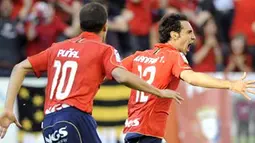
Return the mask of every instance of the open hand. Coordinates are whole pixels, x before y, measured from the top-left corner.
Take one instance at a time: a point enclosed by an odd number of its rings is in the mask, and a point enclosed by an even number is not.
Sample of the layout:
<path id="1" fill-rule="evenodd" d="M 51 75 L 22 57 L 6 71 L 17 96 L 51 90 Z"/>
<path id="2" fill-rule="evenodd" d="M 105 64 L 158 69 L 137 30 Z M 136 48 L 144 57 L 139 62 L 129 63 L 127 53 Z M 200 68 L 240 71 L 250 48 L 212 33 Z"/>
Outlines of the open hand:
<path id="1" fill-rule="evenodd" d="M 230 90 L 234 92 L 238 93 L 242 95 L 249 100 L 251 100 L 251 99 L 247 94 L 247 92 L 255 95 L 255 91 L 250 90 L 249 88 L 255 88 L 255 80 L 245 81 L 244 80 L 246 77 L 246 72 L 244 72 L 243 76 L 238 80 L 232 81 L 231 83 Z"/>
<path id="2" fill-rule="evenodd" d="M 13 113 L 14 112 L 7 111 L 3 111 L 5 112 L 1 114 L 0 117 L 0 138 L 3 138 L 5 135 L 9 126 L 11 123 L 15 123 L 18 127 L 22 127 L 20 123 L 19 123 L 17 119 Z"/>
<path id="3" fill-rule="evenodd" d="M 174 99 L 177 103 L 181 104 L 181 101 L 185 99 L 183 98 L 179 95 L 181 94 L 175 91 L 166 89 L 167 90 L 161 90 L 161 97 L 164 98 L 170 98 Z"/>

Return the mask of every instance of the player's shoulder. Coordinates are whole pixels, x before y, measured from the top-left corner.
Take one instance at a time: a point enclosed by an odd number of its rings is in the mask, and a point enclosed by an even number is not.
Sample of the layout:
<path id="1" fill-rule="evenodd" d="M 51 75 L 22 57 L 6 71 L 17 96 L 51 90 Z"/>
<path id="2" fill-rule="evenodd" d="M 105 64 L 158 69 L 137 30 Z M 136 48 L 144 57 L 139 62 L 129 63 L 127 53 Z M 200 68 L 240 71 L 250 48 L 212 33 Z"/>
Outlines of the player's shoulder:
<path id="1" fill-rule="evenodd" d="M 65 41 L 56 42 L 52 44 L 50 48 L 53 49 L 60 48 L 64 48 L 62 47 L 68 46 L 68 42 L 69 44 L 68 40 L 63 40 Z"/>
<path id="2" fill-rule="evenodd" d="M 163 51 L 164 53 L 172 55 L 170 54 L 175 55 L 181 54 L 180 53 L 180 52 L 176 50 L 171 49 L 167 49 Z"/>
<path id="3" fill-rule="evenodd" d="M 113 49 L 115 49 L 110 45 L 99 41 L 91 40 L 86 40 L 86 43 L 92 46 L 95 46 L 96 48 L 96 46 L 103 49 L 110 49 L 108 48 Z"/>
<path id="4" fill-rule="evenodd" d="M 138 56 L 147 55 L 151 53 L 150 50 L 147 50 L 143 51 L 137 51 L 133 54 L 135 57 Z"/>
<path id="5" fill-rule="evenodd" d="M 161 51 L 160 53 L 164 54 L 164 56 L 170 59 L 175 59 L 180 56 L 182 56 L 182 53 L 176 50 L 168 49 Z"/>

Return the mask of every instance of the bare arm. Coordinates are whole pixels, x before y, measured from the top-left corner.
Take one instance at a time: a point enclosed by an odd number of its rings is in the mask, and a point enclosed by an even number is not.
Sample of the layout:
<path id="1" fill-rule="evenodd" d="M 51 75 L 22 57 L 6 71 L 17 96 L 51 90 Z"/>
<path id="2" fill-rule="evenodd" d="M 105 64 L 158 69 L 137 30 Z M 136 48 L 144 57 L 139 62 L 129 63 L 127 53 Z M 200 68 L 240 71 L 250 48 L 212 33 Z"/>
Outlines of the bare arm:
<path id="1" fill-rule="evenodd" d="M 223 59 L 221 49 L 220 50 L 219 46 L 215 47 L 214 46 L 214 51 L 216 59 L 216 63 L 218 64 L 222 64 L 223 63 Z"/>
<path id="2" fill-rule="evenodd" d="M 16 65 L 15 66 L 12 71 L 10 79 L 8 86 L 7 93 L 7 98 L 5 104 L 5 109 L 12 112 L 13 110 L 14 103 L 17 95 L 21 86 L 25 76 L 28 72 L 32 71 L 32 66 L 28 60 L 25 60 L 20 63 Z"/>
<path id="3" fill-rule="evenodd" d="M 27 37 L 28 40 L 31 41 L 35 39 L 37 35 L 36 28 L 35 30 L 36 26 L 36 24 L 33 20 L 33 23 L 32 21 L 28 28 Z"/>
<path id="4" fill-rule="evenodd" d="M 14 103 L 19 90 L 25 77 L 26 73 L 29 73 L 27 72 L 32 71 L 32 66 L 28 60 L 25 60 L 20 63 L 14 66 L 10 79 L 7 91 L 7 95 L 4 110 L 0 116 L 0 138 L 3 138 L 5 135 L 10 124 L 15 123 L 18 127 L 22 127 L 13 112 Z"/>
<path id="5" fill-rule="evenodd" d="M 193 62 L 196 64 L 200 64 L 205 58 L 209 52 L 211 48 L 211 47 L 205 44 L 204 44 L 201 49 L 194 54 L 193 58 Z"/>
<path id="6" fill-rule="evenodd" d="M 19 18 L 22 20 L 24 20 L 27 16 L 32 5 L 32 0 L 23 0 L 23 6 L 20 11 L 19 14 Z"/>
<path id="7" fill-rule="evenodd" d="M 236 67 L 235 63 L 232 61 L 230 61 L 230 62 L 225 69 L 225 72 L 229 72 L 233 71 Z"/>
<path id="8" fill-rule="evenodd" d="M 72 25 L 65 30 L 64 33 L 67 37 L 72 37 L 76 36 L 81 32 L 80 28 L 79 17 L 79 12 L 82 6 L 80 2 L 76 1 L 74 1 L 71 8 L 68 9 L 72 10 Z"/>
<path id="9" fill-rule="evenodd" d="M 230 89 L 230 90 L 243 95 L 245 97 L 250 100 L 251 98 L 245 93 L 248 92 L 254 94 L 255 94 L 255 92 L 250 90 L 249 88 L 255 88 L 255 84 L 254 86 L 255 81 L 243 81 L 246 77 L 246 72 L 241 79 L 237 80 L 230 81 L 228 80 L 218 79 L 203 73 L 195 72 L 191 70 L 186 70 L 182 71 L 180 76 L 183 80 L 192 85 L 197 86 L 208 88 L 226 89 Z"/>
<path id="10" fill-rule="evenodd" d="M 134 89 L 146 92 L 156 96 L 166 98 L 170 98 L 174 99 L 177 103 L 181 104 L 181 102 L 183 99 L 178 92 L 171 90 L 165 89 L 167 90 L 161 90 L 149 84 L 135 75 L 130 72 L 125 70 L 125 69 L 117 67 L 112 71 L 112 75 L 117 82 L 123 84 L 128 87 Z"/>
<path id="11" fill-rule="evenodd" d="M 139 90 L 150 93 L 151 94 L 156 95 L 160 97 L 162 96 L 160 90 L 149 84 L 144 81 L 137 76 L 129 72 L 124 69 L 120 68 L 116 68 L 112 71 L 112 75 L 117 82 L 126 85 L 128 87 L 138 90 Z"/>
<path id="12" fill-rule="evenodd" d="M 197 72 L 195 72 L 191 70 L 185 70 L 181 73 L 180 77 L 186 82 L 192 85 L 197 86 L 208 88 L 213 88 L 226 89 L 230 89 L 230 81 L 219 79 L 213 77 L 203 73 Z"/>

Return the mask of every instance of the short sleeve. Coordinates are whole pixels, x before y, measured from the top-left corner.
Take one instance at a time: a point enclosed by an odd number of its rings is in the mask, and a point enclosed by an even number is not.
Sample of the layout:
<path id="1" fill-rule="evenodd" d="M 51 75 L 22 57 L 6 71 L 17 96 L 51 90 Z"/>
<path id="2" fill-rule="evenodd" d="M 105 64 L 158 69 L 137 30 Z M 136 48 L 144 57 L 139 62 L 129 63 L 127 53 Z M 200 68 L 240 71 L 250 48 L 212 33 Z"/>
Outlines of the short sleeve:
<path id="1" fill-rule="evenodd" d="M 122 60 L 122 64 L 128 71 L 132 71 L 132 67 L 134 58 L 136 56 L 133 55 L 131 55 Z"/>
<path id="2" fill-rule="evenodd" d="M 191 68 L 188 63 L 188 61 L 183 53 L 176 52 L 173 56 L 174 57 L 170 57 L 175 61 L 173 63 L 172 72 L 175 77 L 179 78 L 182 71 L 187 70 L 191 70 Z"/>
<path id="3" fill-rule="evenodd" d="M 117 67 L 121 67 L 122 66 L 121 61 L 120 55 L 119 55 L 118 51 L 111 47 L 109 47 L 104 53 L 103 60 L 103 64 L 105 72 L 107 79 L 111 80 L 112 78 L 112 74 L 111 74 L 113 69 Z"/>
<path id="4" fill-rule="evenodd" d="M 37 77 L 40 77 L 42 72 L 43 72 L 47 71 L 48 63 L 49 53 L 49 49 L 45 49 L 47 50 L 41 52 L 38 54 L 31 56 L 27 58 L 28 60 L 31 64 L 34 72 Z"/>

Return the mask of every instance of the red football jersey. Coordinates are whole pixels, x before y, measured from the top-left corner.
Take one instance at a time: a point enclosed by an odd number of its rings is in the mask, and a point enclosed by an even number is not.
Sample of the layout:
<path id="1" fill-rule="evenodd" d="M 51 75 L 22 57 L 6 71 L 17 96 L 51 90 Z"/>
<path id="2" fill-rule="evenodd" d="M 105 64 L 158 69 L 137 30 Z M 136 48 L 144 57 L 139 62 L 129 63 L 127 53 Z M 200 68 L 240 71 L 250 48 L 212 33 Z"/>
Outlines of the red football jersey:
<path id="1" fill-rule="evenodd" d="M 169 89 L 176 90 L 180 80 L 179 76 L 182 71 L 191 69 L 184 55 L 168 44 L 156 44 L 155 47 L 156 49 L 149 50 L 142 52 L 137 52 L 123 60 L 122 63 L 126 69 L 127 68 L 130 71 L 141 77 L 142 79 L 147 80 L 147 83 L 151 84 L 160 89 Z M 172 99 L 163 98 L 159 98 L 156 96 L 150 94 L 135 90 L 131 90 L 131 94 L 128 105 L 128 118 L 125 124 L 124 133 L 133 132 L 140 133 L 145 135 L 157 137 L 161 138 L 164 136 L 166 123 L 170 106 Z M 159 49 L 156 53 L 156 51 L 159 47 Z"/>
<path id="2" fill-rule="evenodd" d="M 48 83 L 46 88 L 45 107 L 44 109 L 45 113 L 54 106 L 61 104 L 66 104 L 77 108 L 83 111 L 91 114 L 93 105 L 93 101 L 94 97 L 98 90 L 100 85 L 105 77 L 112 79 L 111 73 L 113 69 L 121 65 L 121 60 L 117 51 L 109 45 L 102 43 L 100 37 L 92 33 L 84 32 L 79 36 L 75 38 L 58 43 L 54 44 L 46 50 L 36 55 L 32 56 L 28 58 L 37 77 L 40 77 L 42 71 L 47 71 L 48 79 Z"/>

